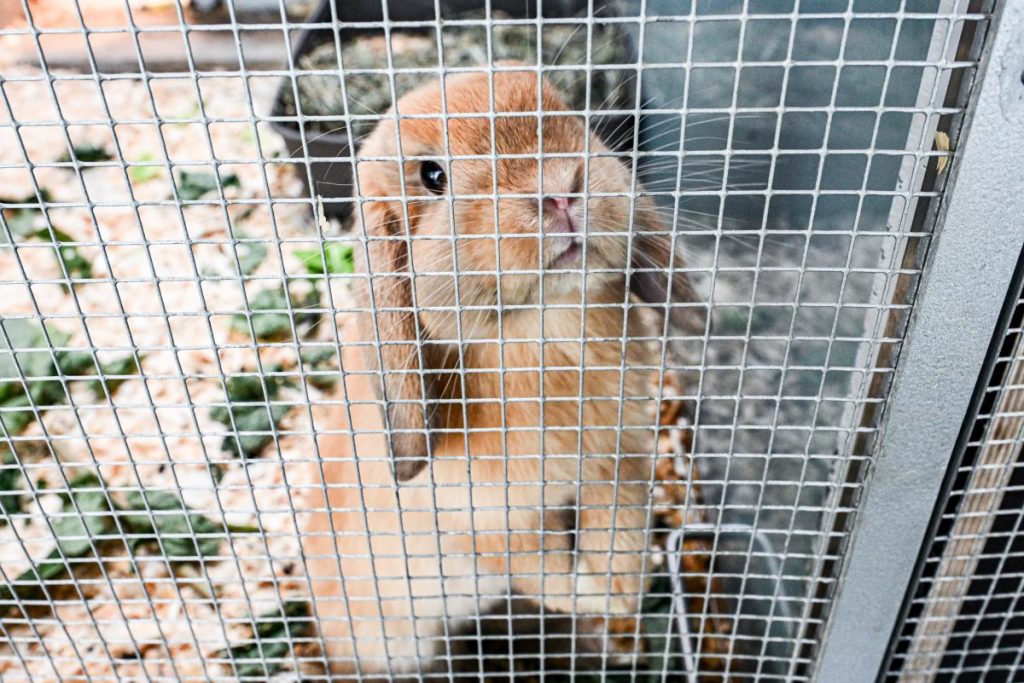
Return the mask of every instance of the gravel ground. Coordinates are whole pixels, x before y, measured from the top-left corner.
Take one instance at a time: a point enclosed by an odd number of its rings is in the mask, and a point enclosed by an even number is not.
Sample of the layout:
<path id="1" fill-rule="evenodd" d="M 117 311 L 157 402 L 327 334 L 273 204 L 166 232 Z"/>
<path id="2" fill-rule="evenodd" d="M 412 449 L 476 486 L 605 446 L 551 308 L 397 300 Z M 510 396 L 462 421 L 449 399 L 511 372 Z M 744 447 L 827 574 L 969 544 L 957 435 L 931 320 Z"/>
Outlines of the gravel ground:
<path id="1" fill-rule="evenodd" d="M 280 255 L 273 247 L 246 285 L 249 294 L 281 279 L 281 256 L 295 272 L 294 249 L 312 246 L 316 233 L 309 205 L 276 205 L 273 220 L 265 206 L 144 206 L 135 214 L 130 202 L 165 200 L 172 190 L 166 167 L 126 186 L 121 168 L 95 168 L 82 172 L 83 187 L 72 169 L 37 168 L 34 179 L 58 203 L 82 203 L 85 191 L 97 207 L 52 209 L 51 222 L 70 235 L 93 266 L 93 278 L 67 291 L 51 248 L 0 249 L 0 317 L 44 316 L 52 327 L 70 335 L 69 348 L 95 348 L 100 359 L 138 348 L 147 381 L 129 380 L 115 392 L 110 405 L 72 384 L 73 405 L 50 409 L 24 432 L 24 438 L 50 435 L 53 450 L 35 441 L 40 456 L 28 466 L 37 489 L 66 489 L 65 477 L 89 468 L 98 472 L 111 490 L 134 486 L 178 490 L 185 503 L 198 511 L 217 511 L 228 523 L 257 525 L 266 533 L 234 540 L 227 561 L 207 562 L 176 582 L 167 580 L 170 565 L 160 557 L 108 562 L 102 575 L 81 581 L 89 600 L 70 599 L 13 633 L 24 639 L 24 671 L 39 680 L 82 676 L 80 655 L 91 661 L 89 674 L 102 677 L 116 660 L 118 675 L 188 677 L 211 674 L 195 655 L 197 643 L 206 655 L 248 635 L 248 615 L 274 609 L 281 595 L 301 591 L 303 584 L 288 488 L 283 486 L 287 461 L 309 456 L 312 432 L 307 411 L 294 410 L 281 422 L 280 456 L 250 460 L 245 468 L 219 449 L 225 428 L 196 405 L 224 402 L 221 376 L 255 368 L 255 348 L 231 328 L 231 314 L 245 309 L 227 226 L 252 239 L 282 237 Z M 173 123 L 161 127 L 169 158 L 176 163 L 219 159 L 255 159 L 280 152 L 280 141 L 245 124 L 210 124 L 208 138 L 202 125 Z M 53 546 L 42 517 L 61 507 L 58 494 L 40 493 L 29 514 L 0 529 L 0 567 L 11 578 L 29 566 L 23 548 L 36 560 Z M 241 185 L 224 191 L 230 199 L 265 199 L 265 181 L 274 197 L 297 195 L 302 187 L 285 166 L 267 166 L 266 180 L 257 164 L 231 164 L 221 170 L 237 174 Z M 110 117 L 117 121 L 153 119 L 146 90 L 136 81 L 115 81 L 104 85 Z M 237 78 L 203 81 L 203 105 L 209 117 L 245 116 L 248 98 Z M 45 82 L 6 84 L 14 116 L 22 122 L 55 120 Z M 163 117 L 195 117 L 198 103 L 191 81 L 152 81 L 155 105 Z M 164 159 L 156 127 L 140 123 L 116 127 L 117 144 L 128 161 Z M 59 82 L 57 99 L 77 120 L 108 118 L 93 82 Z M 61 127 L 22 127 L 27 154 L 34 163 L 53 162 L 68 151 Z M 22 197 L 34 192 L 30 175 L 21 169 L 2 169 L 0 183 L 5 197 Z M 87 142 L 114 149 L 110 127 L 69 126 L 75 145 Z M 295 367 L 294 346 L 260 347 L 260 362 Z M 11 128 L 0 128 L 0 162 L 25 163 Z M 0 657 L 0 677 L 18 681 L 22 664 L 9 655 Z M 252 88 L 258 107 L 269 101 L 273 84 L 263 81 Z M 210 460 L 227 464 L 219 485 L 211 478 Z M 312 386 L 305 388 L 313 402 L 326 400 L 327 394 Z M 207 582 L 216 588 L 217 600 L 202 599 Z M 294 388 L 281 399 L 303 401 L 302 391 Z"/>

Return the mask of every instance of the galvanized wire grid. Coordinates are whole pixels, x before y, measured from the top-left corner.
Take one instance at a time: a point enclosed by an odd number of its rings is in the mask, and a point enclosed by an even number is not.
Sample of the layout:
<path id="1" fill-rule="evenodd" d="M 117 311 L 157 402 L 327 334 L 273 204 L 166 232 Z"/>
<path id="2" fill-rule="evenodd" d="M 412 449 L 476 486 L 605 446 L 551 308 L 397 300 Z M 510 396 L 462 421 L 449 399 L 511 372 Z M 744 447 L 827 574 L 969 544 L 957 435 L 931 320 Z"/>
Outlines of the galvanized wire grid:
<path id="1" fill-rule="evenodd" d="M 827 610 L 835 572 L 930 236 L 931 220 L 982 39 L 960 46 L 989 15 L 966 1 L 672 4 L 641 1 L 583 5 L 585 15 L 452 17 L 437 4 L 421 19 L 347 22 L 332 9 L 329 24 L 299 24 L 280 16 L 248 25 L 227 2 L 228 19 L 199 24 L 179 3 L 155 18 L 128 1 L 95 27 L 85 1 L 61 19 L 34 15 L 27 4 L 0 28 L 0 36 L 23 60 L 3 65 L 0 176 L 5 244 L 0 249 L 0 345 L 0 414 L 8 452 L 0 474 L 0 568 L 4 581 L 0 674 L 6 680 L 187 680 L 269 676 L 291 671 L 315 679 L 328 667 L 327 625 L 355 627 L 339 607 L 355 584 L 310 572 L 362 553 L 389 553 L 408 566 L 406 543 L 422 543 L 403 517 L 366 552 L 360 535 L 322 529 L 333 550 L 322 556 L 300 551 L 330 491 L 320 480 L 340 445 L 373 430 L 339 428 L 338 417 L 366 404 L 343 391 L 345 341 L 360 307 L 348 288 L 367 276 L 348 272 L 346 247 L 367 248 L 324 218 L 346 204 L 361 212 L 374 197 L 334 198 L 309 165 L 316 119 L 346 127 L 389 119 L 383 112 L 309 116 L 298 94 L 301 79 L 332 77 L 344 94 L 360 71 L 342 64 L 350 28 L 386 36 L 419 31 L 444 50 L 445 30 L 478 26 L 489 48 L 502 27 L 527 26 L 540 47 L 545 32 L 566 24 L 587 38 L 581 74 L 596 74 L 594 35 L 607 31 L 630 48 L 628 97 L 612 108 L 587 98 L 579 112 L 588 122 L 619 115 L 627 123 L 606 133 L 629 177 L 628 205 L 648 195 L 658 201 L 711 321 L 696 334 L 662 326 L 648 399 L 683 397 L 692 401 L 693 459 L 678 458 L 687 494 L 674 504 L 693 567 L 705 563 L 701 596 L 673 597 L 663 550 L 648 538 L 644 613 L 627 657 L 613 657 L 614 636 L 536 605 L 548 596 L 521 592 L 508 601 L 509 576 L 490 577 L 474 553 L 444 553 L 453 566 L 432 608 L 465 616 L 421 635 L 420 657 L 400 657 L 401 639 L 383 643 L 384 656 L 351 659 L 354 675 L 499 671 L 518 677 L 562 673 L 654 678 L 749 673 L 804 681 Z M 289 55 L 283 68 L 248 64 L 245 39 L 264 34 L 290 50 L 298 28 L 327 29 L 340 56 L 333 70 L 303 71 Z M 332 488 L 359 495 L 348 512 L 370 524 L 366 496 L 407 487 L 429 491 L 428 522 L 477 504 L 449 485 L 350 480 Z M 362 70 L 383 77 L 391 102 L 403 76 L 420 81 L 473 67 L 400 68 L 387 48 L 382 67 Z M 225 38 L 235 51 L 234 65 L 208 65 L 192 45 L 209 36 Z M 397 584 L 363 583 L 378 606 L 392 589 L 416 611 L 404 574 Z M 52 70 L 47 60 L 72 43 L 85 59 L 78 72 Z M 472 345 L 459 322 L 454 378 L 464 388 L 474 377 L 460 364 Z M 271 115 L 280 82 L 299 102 L 298 116 Z M 578 399 L 580 422 L 588 399 L 624 399 L 625 357 L 607 394 Z M 176 44 L 182 63 L 153 69 L 151 48 Z M 302 131 L 298 148 L 286 148 L 270 124 L 290 121 Z M 642 507 L 649 526 L 666 523 L 653 496 Z M 541 526 L 565 511 L 544 501 L 537 510 Z M 112 51 L 125 48 L 127 67 L 106 69 Z M 685 648 L 697 653 L 700 672 L 685 671 Z M 650 486 L 659 444 L 650 427 Z M 350 156 L 320 158 L 358 171 Z M 559 72 L 537 55 L 533 71 Z M 287 154 L 297 151 L 304 161 L 296 175 Z M 504 429 L 467 424 L 462 434 Z M 616 309 L 642 308 L 624 294 Z M 303 181 L 325 199 L 302 197 Z M 492 81 L 501 67 L 476 68 Z M 693 641 L 679 644 L 682 619 Z M 318 595 L 326 583 L 343 596 Z"/>
<path id="2" fill-rule="evenodd" d="M 1010 324 L 999 343 L 992 379 L 985 388 L 979 410 L 965 426 L 969 436 L 946 500 L 903 623 L 894 643 L 894 654 L 886 679 L 904 681 L 1017 680 L 1022 670 L 1024 638 L 1020 566 L 1022 558 L 1022 479 L 1021 390 L 1022 378 L 1021 317 L 1024 306 L 1018 298 Z"/>

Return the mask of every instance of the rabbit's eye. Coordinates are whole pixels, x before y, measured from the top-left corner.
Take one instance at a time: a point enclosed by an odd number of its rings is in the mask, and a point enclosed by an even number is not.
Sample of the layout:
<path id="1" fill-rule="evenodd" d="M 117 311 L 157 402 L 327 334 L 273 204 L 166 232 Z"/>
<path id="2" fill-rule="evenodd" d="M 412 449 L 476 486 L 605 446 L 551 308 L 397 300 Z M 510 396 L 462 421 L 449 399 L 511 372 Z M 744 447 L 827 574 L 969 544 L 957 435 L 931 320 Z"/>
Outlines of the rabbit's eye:
<path id="1" fill-rule="evenodd" d="M 445 192 L 447 181 L 444 169 L 439 163 L 432 161 L 423 161 L 420 166 L 420 177 L 423 184 L 429 192 L 436 194 L 441 194 Z"/>

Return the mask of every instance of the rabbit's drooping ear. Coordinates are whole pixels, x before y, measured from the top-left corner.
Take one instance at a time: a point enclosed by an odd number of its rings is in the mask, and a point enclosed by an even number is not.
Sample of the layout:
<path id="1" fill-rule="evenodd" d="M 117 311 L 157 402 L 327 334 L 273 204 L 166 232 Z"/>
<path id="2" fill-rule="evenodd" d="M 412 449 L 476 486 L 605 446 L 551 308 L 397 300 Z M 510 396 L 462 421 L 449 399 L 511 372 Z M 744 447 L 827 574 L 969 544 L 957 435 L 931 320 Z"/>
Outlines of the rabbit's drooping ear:
<path id="1" fill-rule="evenodd" d="M 707 319 L 707 305 L 700 300 L 686 271 L 678 237 L 674 240 L 669 227 L 659 216 L 657 207 L 652 197 L 637 197 L 634 215 L 634 233 L 632 241 L 630 289 L 643 301 L 667 312 L 669 323 L 677 332 L 689 337 L 699 337 L 705 334 Z"/>
<path id="2" fill-rule="evenodd" d="M 378 365 L 377 353 L 379 348 L 384 402 L 386 406 L 391 443 L 394 476 L 397 482 L 404 482 L 417 475 L 428 462 L 428 440 L 434 445 L 431 415 L 436 413 L 430 391 L 431 383 L 423 374 L 416 312 L 413 308 L 412 285 L 408 264 L 408 252 L 403 220 L 383 201 L 374 201 L 364 205 L 362 222 L 369 260 L 364 270 L 372 277 L 372 299 L 364 292 L 364 303 L 368 309 L 372 306 L 379 344 L 368 350 L 371 355 L 370 368 Z M 373 338 L 372 330 L 363 333 Z"/>

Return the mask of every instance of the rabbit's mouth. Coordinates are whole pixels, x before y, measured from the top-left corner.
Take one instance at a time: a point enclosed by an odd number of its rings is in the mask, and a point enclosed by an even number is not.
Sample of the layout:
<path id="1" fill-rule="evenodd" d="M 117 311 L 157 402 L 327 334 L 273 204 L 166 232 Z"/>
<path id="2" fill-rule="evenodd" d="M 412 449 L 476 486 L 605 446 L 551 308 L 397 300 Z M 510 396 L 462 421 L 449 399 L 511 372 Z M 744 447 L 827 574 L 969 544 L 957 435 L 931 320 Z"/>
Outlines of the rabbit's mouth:
<path id="1" fill-rule="evenodd" d="M 554 254 L 548 261 L 548 269 L 578 269 L 582 262 L 583 244 L 579 239 L 574 237 L 559 249 L 553 250 Z"/>

